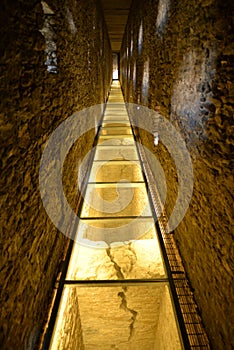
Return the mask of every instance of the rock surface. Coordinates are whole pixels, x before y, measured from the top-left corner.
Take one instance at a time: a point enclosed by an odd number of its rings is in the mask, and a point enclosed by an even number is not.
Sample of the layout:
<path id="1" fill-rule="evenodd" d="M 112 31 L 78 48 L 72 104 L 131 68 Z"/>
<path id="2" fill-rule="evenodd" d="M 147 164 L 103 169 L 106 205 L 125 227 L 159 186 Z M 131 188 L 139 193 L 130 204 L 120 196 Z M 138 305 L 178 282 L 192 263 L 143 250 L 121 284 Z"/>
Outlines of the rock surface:
<path id="1" fill-rule="evenodd" d="M 0 45 L 0 90 L 1 98 L 0 105 L 1 181 L 1 279 L 1 333 L 0 337 L 1 349 L 34 349 L 36 345 L 46 315 L 54 284 L 67 242 L 66 238 L 55 229 L 44 209 L 40 197 L 38 176 L 41 156 L 48 138 L 58 125 L 75 112 L 96 104 L 103 103 L 107 96 L 111 77 L 111 63 L 112 57 L 101 10 L 95 1 L 49 1 L 44 2 L 26 0 L 20 1 L 2 1 L 0 15 L 1 26 L 0 31 L 1 40 Z M 64 164 L 63 171 L 63 179 L 64 191 L 72 208 L 76 207 L 78 188 L 76 181 L 78 170 L 83 158 L 93 145 L 94 129 L 85 134 L 75 143 Z M 56 160 L 52 160 L 47 170 L 53 172 Z M 62 209 L 59 203 L 54 202 L 52 209 L 58 211 Z M 47 22 L 49 14 L 52 18 L 49 27 Z M 51 187 L 50 195 L 53 199 L 54 193 Z M 84 119 L 84 124 L 89 121 Z"/>
<path id="2" fill-rule="evenodd" d="M 174 233 L 177 241 L 208 333 L 214 349 L 230 349 L 234 348 L 233 309 L 229 305 L 233 298 L 234 257 L 233 246 L 233 180 L 231 158 L 233 146 L 233 107 L 234 103 L 233 82 L 233 59 L 234 55 L 233 38 L 233 1 L 222 1 L 218 0 L 204 1 L 187 0 L 169 1 L 134 0 L 124 39 L 121 55 L 121 80 L 126 101 L 142 104 L 160 113 L 173 124 L 185 141 L 192 160 L 194 173 L 194 186 L 193 197 L 185 217 Z M 156 155 L 164 170 L 167 184 L 166 208 L 168 217 L 170 217 L 178 195 L 178 179 L 173 159 L 160 140 L 157 146 L 154 145 L 154 136 L 141 129 L 139 133 L 143 144 Z M 152 132 L 157 131 L 157 127 L 151 120 Z"/>

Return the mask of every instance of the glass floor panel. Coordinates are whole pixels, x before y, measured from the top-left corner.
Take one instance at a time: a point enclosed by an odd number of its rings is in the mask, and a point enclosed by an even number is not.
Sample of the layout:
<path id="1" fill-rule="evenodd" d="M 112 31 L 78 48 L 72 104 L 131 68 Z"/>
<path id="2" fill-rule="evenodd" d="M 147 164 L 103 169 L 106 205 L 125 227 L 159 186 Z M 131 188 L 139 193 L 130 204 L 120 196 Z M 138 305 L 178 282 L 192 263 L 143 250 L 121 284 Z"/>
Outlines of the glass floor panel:
<path id="1" fill-rule="evenodd" d="M 116 102 L 119 103 L 120 101 L 124 101 L 123 97 L 124 96 L 119 93 L 117 93 L 113 91 L 114 92 L 110 94 L 108 99 L 108 103 Z"/>
<path id="2" fill-rule="evenodd" d="M 123 100 L 124 102 L 123 95 L 121 93 L 117 93 L 113 91 L 114 92 L 110 94 L 108 99 L 108 103 L 115 102 L 119 102 Z"/>
<path id="3" fill-rule="evenodd" d="M 120 87 L 119 82 L 113 82 L 111 91 L 97 142 L 96 151 L 82 205 L 80 209 L 81 213 L 69 260 L 61 297 L 49 349 L 54 350 L 177 350 L 184 349 L 183 343 L 171 294 L 168 275 L 158 238 L 141 167 L 127 112 Z"/>
<path id="4" fill-rule="evenodd" d="M 107 106 L 106 108 L 104 117 L 108 117 L 106 116 L 114 114 L 116 115 L 123 116 L 128 116 L 128 114 L 126 110 L 125 106 L 122 108 L 111 106 Z"/>
<path id="5" fill-rule="evenodd" d="M 103 120 L 103 122 L 109 122 L 117 120 L 121 121 L 126 122 L 128 123 L 129 121 L 129 119 L 127 115 L 117 115 L 114 113 L 107 115 L 106 116 Z"/>
<path id="6" fill-rule="evenodd" d="M 124 105 L 122 104 L 124 103 L 122 103 L 118 105 L 116 104 L 110 105 L 109 103 L 106 107 L 105 114 L 105 116 L 109 114 L 110 113 L 115 113 L 117 115 L 128 115 L 127 111 Z"/>
<path id="7" fill-rule="evenodd" d="M 105 116 L 109 113 L 113 113 L 121 115 L 124 114 L 124 115 L 128 115 L 128 113 L 124 104 L 122 103 L 118 104 L 107 104 L 105 111 Z"/>
<path id="8" fill-rule="evenodd" d="M 107 184 L 88 184 L 85 196 L 81 213 L 81 218 L 93 218 L 106 217 L 147 216 L 152 216 L 151 210 L 145 184 L 143 183 L 125 183 L 111 184 L 105 183 Z"/>
<path id="9" fill-rule="evenodd" d="M 96 242 L 103 242 L 107 244 L 115 243 L 119 242 L 121 243 L 126 242 L 132 240 L 153 239 L 156 237 L 155 224 L 153 218 L 144 218 L 139 217 L 135 218 L 128 219 L 124 218 L 116 218 L 94 219 L 80 219 L 78 229 L 76 234 L 75 241 L 79 243 L 86 244 L 88 239 L 88 244 L 91 245 L 91 241 Z"/>
<path id="10" fill-rule="evenodd" d="M 107 146 L 113 145 L 114 146 L 126 146 L 135 145 L 135 141 L 134 140 L 133 135 L 110 135 L 112 136 L 106 135 L 108 136 L 100 136 L 98 139 L 98 145 L 100 144 L 104 144 Z"/>
<path id="11" fill-rule="evenodd" d="M 144 181 L 141 169 L 140 163 L 136 161 L 108 161 L 110 162 L 105 161 L 94 162 L 92 166 L 90 175 L 89 182 L 94 182 L 98 183 L 107 182 L 142 182 Z"/>
<path id="12" fill-rule="evenodd" d="M 104 118 L 108 117 L 110 115 L 116 114 L 114 115 L 122 117 L 123 116 L 128 117 L 128 114 L 125 108 L 121 110 L 120 109 L 116 109 L 112 107 L 107 108 L 109 107 L 107 107 L 105 113 Z"/>
<path id="13" fill-rule="evenodd" d="M 183 349 L 180 333 L 174 311 L 170 293 L 168 282 L 159 282 L 155 283 L 136 285 L 132 284 L 128 285 L 123 284 L 106 286 L 83 286 L 65 285 L 50 348 L 50 350 L 64 349 L 69 350 L 79 349 L 82 350 L 108 350 L 112 349 L 127 350 L 178 350 Z"/>
<path id="14" fill-rule="evenodd" d="M 138 160 L 138 154 L 135 146 L 130 146 L 126 148 L 125 146 L 118 146 L 120 147 L 112 146 L 108 146 L 110 147 L 104 146 L 97 146 L 94 160 Z"/>
<path id="15" fill-rule="evenodd" d="M 97 280 L 152 279 L 164 279 L 167 277 L 164 266 L 159 244 L 153 224 L 152 219 L 142 219 L 128 220 L 120 219 L 116 221 L 115 219 L 105 220 L 81 220 L 78 228 L 77 235 L 69 264 L 67 275 L 67 280 Z M 133 239 L 130 239 L 132 235 Z"/>
<path id="16" fill-rule="evenodd" d="M 130 122 L 126 120 L 126 121 L 117 120 L 113 120 L 105 121 L 105 119 L 102 125 L 102 126 L 106 128 L 107 126 L 107 128 L 110 127 L 124 127 L 122 126 L 126 127 L 124 126 L 130 127 Z"/>
<path id="17" fill-rule="evenodd" d="M 100 136 L 105 135 L 123 135 L 127 134 L 131 135 L 132 134 L 132 130 L 131 127 L 123 126 L 122 127 L 118 127 L 112 128 L 114 127 L 106 128 L 101 128 Z"/>
<path id="18" fill-rule="evenodd" d="M 124 113 L 122 112 L 126 113 L 126 108 L 123 102 L 119 102 L 121 103 L 109 103 L 107 104 L 105 112 L 108 113 L 110 111 L 114 111 L 117 113 L 115 114 Z"/>
<path id="19" fill-rule="evenodd" d="M 126 107 L 124 102 L 120 101 L 112 102 L 108 101 L 106 107 L 106 109 L 110 108 L 117 109 L 119 111 L 125 111 L 126 113 Z"/>

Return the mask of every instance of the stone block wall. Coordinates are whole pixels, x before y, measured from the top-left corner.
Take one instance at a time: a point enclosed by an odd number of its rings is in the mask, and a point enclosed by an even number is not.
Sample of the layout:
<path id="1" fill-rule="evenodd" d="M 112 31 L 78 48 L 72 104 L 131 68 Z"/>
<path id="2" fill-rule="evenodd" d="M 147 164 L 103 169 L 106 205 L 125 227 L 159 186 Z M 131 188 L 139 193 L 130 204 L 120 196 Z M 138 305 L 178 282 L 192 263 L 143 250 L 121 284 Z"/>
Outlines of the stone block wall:
<path id="1" fill-rule="evenodd" d="M 194 175 L 194 189 L 190 206 L 183 220 L 174 232 L 191 283 L 209 336 L 214 349 L 233 349 L 233 309 L 230 305 L 233 301 L 233 279 L 234 265 L 233 232 L 233 179 L 231 163 L 231 154 L 233 147 L 233 106 L 234 102 L 233 63 L 234 52 L 233 39 L 233 2 L 217 0 L 169 0 L 147 1 L 134 0 L 127 26 L 121 51 L 121 82 L 126 101 L 146 106 L 160 113 L 170 121 L 184 139 L 192 160 Z M 139 130 L 142 141 L 156 156 L 164 170 L 167 186 L 166 210 L 169 217 L 174 207 L 178 193 L 178 178 L 173 160 L 165 146 L 161 142 L 155 147 L 153 136 L 143 130 Z"/>
<path id="2" fill-rule="evenodd" d="M 61 122 L 74 113 L 85 108 L 104 102 L 108 94 L 111 78 L 111 65 L 112 59 L 109 40 L 98 1 L 49 0 L 45 2 L 24 0 L 10 1 L 3 0 L 1 4 L 0 19 L 1 23 L 0 34 L 0 94 L 1 190 L 1 297 L 1 349 L 35 349 L 41 329 L 46 317 L 53 287 L 68 240 L 65 236 L 56 229 L 47 215 L 41 201 L 39 189 L 39 168 L 41 156 L 49 136 Z M 74 209 L 78 198 L 77 171 L 83 158 L 91 148 L 96 130 L 90 130 L 77 141 L 66 159 L 63 171 L 63 185 L 70 204 Z M 59 210 L 59 203 L 53 202 L 54 209 Z M 53 170 L 53 163 L 47 166 Z M 84 118 L 84 125 L 89 122 Z"/>

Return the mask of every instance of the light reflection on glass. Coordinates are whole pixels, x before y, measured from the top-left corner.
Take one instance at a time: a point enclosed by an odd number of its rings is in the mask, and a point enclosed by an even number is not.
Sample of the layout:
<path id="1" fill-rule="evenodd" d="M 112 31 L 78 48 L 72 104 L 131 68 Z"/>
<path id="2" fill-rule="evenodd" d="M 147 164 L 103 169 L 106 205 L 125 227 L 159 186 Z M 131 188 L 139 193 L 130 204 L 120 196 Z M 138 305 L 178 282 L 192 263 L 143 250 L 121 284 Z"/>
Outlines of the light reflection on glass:
<path id="1" fill-rule="evenodd" d="M 143 177 L 140 165 L 140 163 L 135 161 L 131 162 L 122 160 L 120 161 L 112 161 L 94 162 L 92 166 L 90 175 L 89 182 L 98 183 L 107 182 L 105 183 L 112 182 L 138 182 L 143 181 Z"/>
<path id="2" fill-rule="evenodd" d="M 144 183 L 123 183 L 119 182 L 118 184 L 88 184 L 81 214 L 81 218 L 87 218 L 91 217 L 96 218 L 109 217 L 113 216 L 117 217 L 130 216 L 152 216 L 151 210 L 145 185 Z"/>
<path id="3" fill-rule="evenodd" d="M 167 282 L 136 285 L 100 286 L 65 286 L 61 303 L 64 304 L 63 311 L 59 313 L 63 326 L 60 330 L 56 327 L 54 338 L 54 342 L 49 350 L 66 349 L 85 349 L 89 350 L 100 349 L 106 350 L 113 349 L 121 349 L 125 350 L 132 349 L 136 350 L 149 349 L 162 349 L 178 350 L 183 349 L 180 340 L 180 335 L 178 330 L 171 299 L 168 283 Z M 76 313 L 76 325 L 78 325 L 75 333 L 71 318 Z M 67 320 L 66 324 L 63 320 Z"/>
<path id="4" fill-rule="evenodd" d="M 64 285 L 62 296 L 50 347 L 50 350 L 107 350 L 114 349 L 125 350 L 162 349 L 178 350 L 183 349 L 180 338 L 180 334 L 172 301 L 165 267 L 145 184 L 135 143 L 130 126 L 119 83 L 115 81 L 112 86 L 110 98 L 104 115 L 104 125 L 99 136 L 94 159 L 81 211 L 81 217 L 78 227 L 67 272 L 66 281 L 115 281 L 119 280 L 118 285 Z M 151 280 L 150 284 L 146 282 L 137 284 L 129 283 L 121 284 L 121 280 Z M 141 24 L 139 35 L 139 45 L 143 40 L 143 29 Z"/>
<path id="5" fill-rule="evenodd" d="M 108 128 L 104 128 L 104 126 L 101 130 L 100 135 L 125 135 L 127 134 L 131 135 L 132 133 L 132 129 L 130 127 L 126 127 L 122 126 L 123 127 L 117 127 L 113 128 L 113 127 Z"/>
<path id="6" fill-rule="evenodd" d="M 104 146 L 97 146 L 94 161 L 100 160 L 107 161 L 111 160 L 112 161 L 119 159 L 117 160 L 130 160 L 128 161 L 135 160 L 139 160 L 138 155 L 135 146 L 130 146 L 127 148 L 123 146 L 118 147 L 112 146 L 108 146 L 102 145 Z"/>
<path id="7" fill-rule="evenodd" d="M 111 135 L 106 136 L 100 136 L 98 140 L 98 144 L 106 143 L 105 144 L 106 146 L 110 145 L 119 146 L 126 146 L 133 145 L 135 144 L 134 139 L 132 135 Z"/>
<path id="8" fill-rule="evenodd" d="M 82 220 L 79 225 L 78 232 L 79 237 L 77 237 L 73 250 L 68 270 L 67 279 L 72 280 L 86 280 L 139 279 L 166 278 L 166 275 L 159 245 L 154 226 L 153 219 L 141 219 L 137 218 L 136 220 L 125 219 Z"/>

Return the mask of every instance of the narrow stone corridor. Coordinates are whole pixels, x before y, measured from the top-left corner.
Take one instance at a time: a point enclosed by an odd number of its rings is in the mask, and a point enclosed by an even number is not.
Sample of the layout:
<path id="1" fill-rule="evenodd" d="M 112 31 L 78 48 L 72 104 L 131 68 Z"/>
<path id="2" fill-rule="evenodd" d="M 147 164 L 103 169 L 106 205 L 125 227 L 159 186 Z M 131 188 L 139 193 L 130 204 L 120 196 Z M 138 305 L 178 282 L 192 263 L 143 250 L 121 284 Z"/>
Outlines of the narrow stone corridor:
<path id="1" fill-rule="evenodd" d="M 234 279 L 233 182 L 234 48 L 234 0 L 2 0 L 0 6 L 0 186 L 0 350 L 8 350 L 89 349 L 108 349 L 169 350 L 173 348 L 227 350 L 234 350 Z"/>
<path id="2" fill-rule="evenodd" d="M 84 199 L 81 210 L 80 219 L 71 255 L 57 317 L 50 346 L 51 350 L 63 349 L 106 350 L 114 349 L 125 350 L 141 350 L 166 349 L 177 350 L 186 348 L 182 338 L 175 310 L 167 272 L 159 243 L 158 237 L 138 154 L 119 82 L 113 81 L 105 112 L 102 126 L 99 133 L 97 145 Z M 81 280 L 86 281 L 103 281 L 102 285 L 80 285 Z M 119 280 L 118 286 L 105 285 L 113 280 Z"/>

